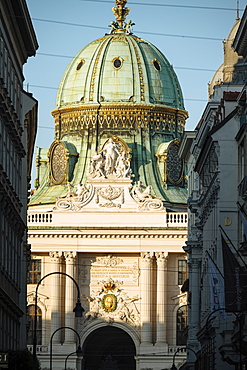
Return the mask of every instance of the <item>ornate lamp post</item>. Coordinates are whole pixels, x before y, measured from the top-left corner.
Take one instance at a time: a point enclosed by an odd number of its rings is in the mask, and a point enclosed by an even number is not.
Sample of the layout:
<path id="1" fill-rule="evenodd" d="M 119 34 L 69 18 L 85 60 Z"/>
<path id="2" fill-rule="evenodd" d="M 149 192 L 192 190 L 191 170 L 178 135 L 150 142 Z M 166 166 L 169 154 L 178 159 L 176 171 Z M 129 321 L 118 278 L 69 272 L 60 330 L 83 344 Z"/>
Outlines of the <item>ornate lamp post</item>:
<path id="1" fill-rule="evenodd" d="M 73 352 L 68 355 L 67 356 L 65 360 L 65 370 L 67 370 L 67 364 L 68 358 L 72 355 L 77 354 L 77 357 L 81 357 L 83 356 L 83 352 L 81 348 L 79 349 L 80 346 L 78 346 L 78 348 L 76 352 Z"/>
<path id="2" fill-rule="evenodd" d="M 173 364 L 171 368 L 171 370 L 177 370 L 177 368 L 175 364 L 175 358 L 177 354 L 180 350 L 184 348 L 183 346 L 182 348 L 177 348 L 177 349 L 174 354 L 173 357 Z M 192 351 L 195 355 L 197 359 L 197 355 L 196 352 L 192 349 L 188 347 L 186 347 L 185 346 L 186 350 L 189 350 Z"/>
<path id="3" fill-rule="evenodd" d="M 57 332 L 62 329 L 69 329 L 73 331 L 77 335 L 78 339 L 78 347 L 76 352 L 71 353 L 68 357 L 73 354 L 76 353 L 78 357 L 82 357 L 83 353 L 81 348 L 81 344 L 80 337 L 77 331 L 74 329 L 70 327 L 64 327 L 66 326 L 58 328 L 54 331 L 51 337 L 50 344 L 50 370 L 52 370 L 52 342 L 53 338 L 56 333 Z M 66 370 L 66 365 L 65 367 Z M 66 364 L 66 362 L 64 363 Z"/>
<path id="4" fill-rule="evenodd" d="M 242 335 L 241 320 L 240 315 L 235 312 L 225 308 L 220 308 L 213 310 L 208 316 L 206 322 L 206 336 L 208 333 L 208 326 L 209 320 L 213 314 L 219 311 L 224 311 L 229 313 L 234 314 L 239 323 L 239 370 L 242 370 L 242 354 L 241 350 L 242 346 Z"/>
<path id="5" fill-rule="evenodd" d="M 82 317 L 84 310 L 82 306 L 81 307 L 80 296 L 80 292 L 79 287 L 77 283 L 74 278 L 67 274 L 62 272 L 52 272 L 42 277 L 37 284 L 35 294 L 35 303 L 34 322 L 34 326 L 33 347 L 33 366 L 34 370 L 38 369 L 37 368 L 36 353 L 37 355 L 37 332 L 36 334 L 37 328 L 37 305 L 38 293 L 38 289 L 42 281 L 47 277 L 56 274 L 63 275 L 69 277 L 75 284 L 77 288 L 77 300 L 76 305 L 73 311 L 75 313 L 75 317 Z"/>

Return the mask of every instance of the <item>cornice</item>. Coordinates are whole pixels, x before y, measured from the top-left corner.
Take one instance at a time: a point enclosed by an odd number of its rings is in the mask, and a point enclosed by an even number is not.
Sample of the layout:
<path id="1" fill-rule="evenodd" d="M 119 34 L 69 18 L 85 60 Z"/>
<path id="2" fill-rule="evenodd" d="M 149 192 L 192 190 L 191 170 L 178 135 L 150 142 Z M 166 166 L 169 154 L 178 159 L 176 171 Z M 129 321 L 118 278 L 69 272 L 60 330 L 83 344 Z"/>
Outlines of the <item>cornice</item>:
<path id="1" fill-rule="evenodd" d="M 62 115 L 64 113 L 79 113 L 91 111 L 97 111 L 97 113 L 100 108 L 100 111 L 108 110 L 109 111 L 119 110 L 119 109 L 137 113 L 138 112 L 161 112 L 174 113 L 181 114 L 184 118 L 188 118 L 188 112 L 182 109 L 175 108 L 164 105 L 140 104 L 123 104 L 125 103 L 119 104 L 115 103 L 109 104 L 88 104 L 77 106 L 73 106 L 71 105 L 64 107 L 56 109 L 51 112 L 54 117 L 58 115 Z"/>
<path id="2" fill-rule="evenodd" d="M 125 234 L 120 234 L 100 233 L 102 234 L 94 233 L 83 234 L 73 233 L 56 233 L 52 232 L 50 233 L 46 232 L 40 233 L 37 231 L 33 231 L 29 230 L 28 237 L 31 238 L 49 238 L 61 239 L 67 238 L 78 239 L 187 239 L 187 233 L 182 234 L 178 233 L 170 234 L 129 234 L 131 233 Z"/>

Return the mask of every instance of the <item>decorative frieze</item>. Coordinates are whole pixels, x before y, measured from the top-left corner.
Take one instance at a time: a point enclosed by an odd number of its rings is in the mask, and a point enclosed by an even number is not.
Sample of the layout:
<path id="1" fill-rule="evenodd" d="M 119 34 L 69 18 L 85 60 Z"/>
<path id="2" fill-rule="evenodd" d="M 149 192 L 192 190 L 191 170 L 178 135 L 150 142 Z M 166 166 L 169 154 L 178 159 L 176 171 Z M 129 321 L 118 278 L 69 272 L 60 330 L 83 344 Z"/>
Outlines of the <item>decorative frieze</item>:
<path id="1" fill-rule="evenodd" d="M 179 239 L 187 239 L 187 235 L 185 234 L 177 234 L 179 233 L 173 234 L 129 234 L 87 234 L 82 233 L 80 234 L 76 234 L 67 232 L 62 234 L 60 233 L 54 233 L 54 229 L 50 232 L 45 231 L 47 230 L 42 230 L 42 234 L 37 230 L 31 231 L 33 230 L 29 230 L 29 235 L 28 233 L 29 238 L 73 238 L 78 239 L 76 238 L 93 239 L 138 239 L 142 238 L 147 239 Z"/>
<path id="2" fill-rule="evenodd" d="M 150 128 L 165 132 L 174 131 L 177 126 L 181 132 L 184 130 L 187 114 L 184 110 L 179 111 L 168 107 L 152 107 L 152 109 L 148 106 L 128 106 L 113 105 L 103 105 L 105 106 L 94 105 L 90 107 L 81 105 L 79 109 L 71 107 L 69 108 L 61 108 L 52 112 L 55 119 L 55 131 L 57 135 L 60 131 L 62 135 L 71 132 L 79 132 L 82 130 L 86 130 L 89 128 L 95 128 L 96 121 L 97 123 L 98 121 L 100 129 L 107 129 L 136 130 L 140 128 L 146 129 Z"/>

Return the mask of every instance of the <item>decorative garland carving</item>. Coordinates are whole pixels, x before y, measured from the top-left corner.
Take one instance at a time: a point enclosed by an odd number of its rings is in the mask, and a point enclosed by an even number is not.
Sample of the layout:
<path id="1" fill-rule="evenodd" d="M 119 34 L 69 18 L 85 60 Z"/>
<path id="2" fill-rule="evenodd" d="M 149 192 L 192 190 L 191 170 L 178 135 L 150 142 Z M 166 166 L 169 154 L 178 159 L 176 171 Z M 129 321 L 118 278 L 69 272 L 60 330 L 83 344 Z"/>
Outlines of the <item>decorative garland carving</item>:
<path id="1" fill-rule="evenodd" d="M 108 187 L 104 188 L 97 188 L 96 191 L 96 203 L 99 204 L 100 207 L 105 207 L 109 208 L 116 207 L 121 208 L 121 204 L 117 204 L 112 201 L 115 200 L 121 196 L 121 202 L 123 205 L 124 201 L 124 189 L 122 188 L 113 188 L 110 184 Z M 105 203 L 104 204 L 100 203 L 99 198 L 101 197 L 104 199 L 109 201 Z"/>

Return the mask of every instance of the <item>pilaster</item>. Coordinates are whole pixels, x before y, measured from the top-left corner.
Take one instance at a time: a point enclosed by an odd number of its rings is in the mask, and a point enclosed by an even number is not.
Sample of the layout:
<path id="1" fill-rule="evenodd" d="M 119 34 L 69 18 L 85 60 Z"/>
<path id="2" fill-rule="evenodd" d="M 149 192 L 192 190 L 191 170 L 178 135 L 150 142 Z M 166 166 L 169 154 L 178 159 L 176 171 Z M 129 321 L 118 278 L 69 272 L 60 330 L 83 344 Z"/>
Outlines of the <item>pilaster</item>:
<path id="1" fill-rule="evenodd" d="M 76 302 L 75 295 L 75 285 L 73 281 L 73 280 L 66 276 L 65 304 L 65 325 L 66 327 L 70 327 L 74 329 L 74 315 L 73 310 L 75 306 Z M 66 265 L 66 274 L 70 276 L 74 279 L 75 277 L 75 272 L 74 272 L 77 253 L 75 252 L 67 251 L 69 252 L 64 252 L 64 254 Z M 71 330 L 66 329 L 65 332 L 65 343 L 70 343 L 74 342 L 75 336 L 74 332 Z"/>
<path id="2" fill-rule="evenodd" d="M 141 300 L 142 298 L 141 305 L 141 340 L 142 344 L 144 343 L 148 344 L 152 342 L 152 328 L 151 324 L 152 320 L 151 311 L 152 313 L 151 306 L 152 289 L 151 278 L 152 262 L 153 254 L 150 252 L 142 252 L 141 255 Z"/>
<path id="3" fill-rule="evenodd" d="M 157 264 L 157 314 L 156 331 L 157 335 L 156 336 L 156 345 L 165 344 L 167 341 L 166 325 L 167 291 L 167 259 L 168 253 L 163 252 L 155 253 Z"/>
<path id="4" fill-rule="evenodd" d="M 60 308 L 61 292 L 60 275 L 58 274 L 54 274 L 49 278 L 52 280 L 51 283 L 52 288 L 51 307 L 51 335 L 53 334 L 55 330 L 59 328 L 61 325 L 61 312 Z M 61 252 L 56 252 L 58 251 L 53 252 L 53 251 L 49 253 L 53 266 L 52 267 L 52 272 L 60 272 Z M 53 341 L 54 345 L 56 343 L 60 343 L 61 333 L 59 330 L 54 336 Z"/>

